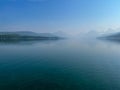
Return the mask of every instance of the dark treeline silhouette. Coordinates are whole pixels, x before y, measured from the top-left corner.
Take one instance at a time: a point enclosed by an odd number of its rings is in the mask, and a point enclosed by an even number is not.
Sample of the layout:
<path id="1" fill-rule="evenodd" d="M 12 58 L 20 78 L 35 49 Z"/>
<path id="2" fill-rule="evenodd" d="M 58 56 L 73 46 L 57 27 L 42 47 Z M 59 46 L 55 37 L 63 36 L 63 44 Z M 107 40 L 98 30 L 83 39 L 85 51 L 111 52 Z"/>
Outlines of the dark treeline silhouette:
<path id="1" fill-rule="evenodd" d="M 28 40 L 49 40 L 58 39 L 58 37 L 53 37 L 39 36 L 24 36 L 17 34 L 1 34 L 0 37 L 0 41 L 14 41 L 25 40 L 23 41 Z"/>

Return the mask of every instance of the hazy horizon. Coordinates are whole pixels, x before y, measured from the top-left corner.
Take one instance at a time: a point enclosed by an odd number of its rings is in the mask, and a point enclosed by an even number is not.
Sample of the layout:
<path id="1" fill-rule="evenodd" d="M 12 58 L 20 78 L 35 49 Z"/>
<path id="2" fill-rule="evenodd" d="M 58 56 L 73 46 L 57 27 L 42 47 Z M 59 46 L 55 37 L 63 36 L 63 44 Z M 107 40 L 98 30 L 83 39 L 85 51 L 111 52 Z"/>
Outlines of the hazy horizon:
<path id="1" fill-rule="evenodd" d="M 120 5 L 119 7 L 120 1 L 118 0 L 0 0 L 0 21 L 1 19 L 0 26 L 0 31 L 30 31 L 42 33 L 51 32 L 63 32 L 71 34 L 76 34 L 88 32 L 93 32 L 93 31 L 97 33 L 112 32 L 119 32 L 120 30 L 120 25 L 119 27 L 120 20 L 120 16 L 119 18 L 120 12 Z"/>
<path id="2" fill-rule="evenodd" d="M 0 62 L 0 90 L 120 90 L 120 28 L 120 0 L 0 0 Z"/>

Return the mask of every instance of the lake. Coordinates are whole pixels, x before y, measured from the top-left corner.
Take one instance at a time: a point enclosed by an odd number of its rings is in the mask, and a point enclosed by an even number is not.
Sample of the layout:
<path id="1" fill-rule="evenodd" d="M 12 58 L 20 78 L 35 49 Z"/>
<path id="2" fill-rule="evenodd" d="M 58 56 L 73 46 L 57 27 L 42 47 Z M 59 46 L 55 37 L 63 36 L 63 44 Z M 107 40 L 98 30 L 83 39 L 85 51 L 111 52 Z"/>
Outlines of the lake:
<path id="1" fill-rule="evenodd" d="M 91 39 L 87 40 L 79 39 L 68 39 L 64 40 L 43 41 L 23 42 L 1 42 L 0 45 L 0 90 L 120 90 L 120 43 L 118 42 L 112 42 L 103 40 Z"/>

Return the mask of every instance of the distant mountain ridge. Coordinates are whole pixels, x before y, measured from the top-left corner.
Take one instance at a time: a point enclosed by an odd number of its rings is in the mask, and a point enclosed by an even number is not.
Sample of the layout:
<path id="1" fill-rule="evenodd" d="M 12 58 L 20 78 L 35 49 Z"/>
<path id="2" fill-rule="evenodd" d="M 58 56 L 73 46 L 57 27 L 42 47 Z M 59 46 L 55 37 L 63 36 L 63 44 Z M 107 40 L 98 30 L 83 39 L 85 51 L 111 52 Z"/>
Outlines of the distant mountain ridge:
<path id="1" fill-rule="evenodd" d="M 51 33 L 37 33 L 29 31 L 17 31 L 15 32 L 0 32 L 0 35 L 7 34 L 17 34 L 21 36 L 43 36 L 46 37 L 44 36 L 49 37 L 53 37 L 57 36 Z"/>
<path id="2" fill-rule="evenodd" d="M 116 33 L 110 35 L 106 35 L 99 38 L 103 39 L 112 40 L 117 40 L 118 41 L 119 40 L 120 42 L 120 32 Z"/>
<path id="3" fill-rule="evenodd" d="M 5 41 L 9 40 L 8 41 L 12 40 L 10 41 L 14 40 L 18 41 L 19 40 L 27 40 L 25 41 L 30 40 L 51 40 L 55 39 L 53 40 L 59 39 L 61 38 L 51 33 L 38 33 L 27 31 L 19 31 L 17 32 L 0 32 L 0 41 L 4 41 L 7 40 Z"/>

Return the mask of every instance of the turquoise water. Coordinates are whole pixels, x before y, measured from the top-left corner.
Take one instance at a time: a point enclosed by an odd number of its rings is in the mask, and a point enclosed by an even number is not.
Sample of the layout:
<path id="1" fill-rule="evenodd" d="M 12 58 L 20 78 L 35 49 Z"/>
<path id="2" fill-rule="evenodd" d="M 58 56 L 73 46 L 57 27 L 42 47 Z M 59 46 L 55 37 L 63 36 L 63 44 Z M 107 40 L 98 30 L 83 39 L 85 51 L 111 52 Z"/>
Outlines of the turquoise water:
<path id="1" fill-rule="evenodd" d="M 65 40 L 51 41 L 29 42 L 18 42 L 0 43 L 0 90 L 120 90 L 120 44 L 115 42 L 104 41 L 100 40 L 85 40 L 75 39 L 73 40 Z"/>

